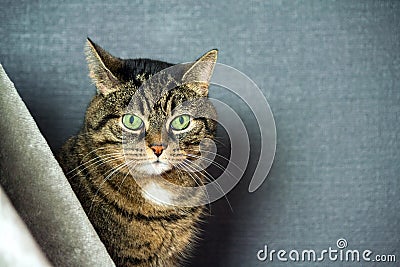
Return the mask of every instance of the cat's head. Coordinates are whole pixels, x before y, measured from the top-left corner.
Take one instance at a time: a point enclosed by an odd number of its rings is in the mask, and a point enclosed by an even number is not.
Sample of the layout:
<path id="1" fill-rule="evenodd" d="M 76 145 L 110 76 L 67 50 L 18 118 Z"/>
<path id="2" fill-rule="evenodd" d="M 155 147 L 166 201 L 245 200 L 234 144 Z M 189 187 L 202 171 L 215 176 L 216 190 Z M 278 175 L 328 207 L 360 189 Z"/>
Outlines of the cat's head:
<path id="1" fill-rule="evenodd" d="M 147 59 L 130 59 L 126 60 L 115 57 L 88 39 L 86 50 L 89 67 L 90 76 L 97 88 L 97 94 L 93 99 L 88 108 L 85 121 L 85 134 L 96 154 L 105 159 L 113 158 L 118 160 L 109 161 L 117 168 L 125 163 L 138 175 L 142 176 L 165 174 L 177 168 L 189 170 L 190 162 L 195 162 L 200 155 L 200 145 L 203 140 L 213 138 L 216 126 L 216 112 L 211 103 L 207 101 L 209 84 L 217 58 L 217 50 L 209 51 L 193 63 L 174 65 L 164 62 Z"/>

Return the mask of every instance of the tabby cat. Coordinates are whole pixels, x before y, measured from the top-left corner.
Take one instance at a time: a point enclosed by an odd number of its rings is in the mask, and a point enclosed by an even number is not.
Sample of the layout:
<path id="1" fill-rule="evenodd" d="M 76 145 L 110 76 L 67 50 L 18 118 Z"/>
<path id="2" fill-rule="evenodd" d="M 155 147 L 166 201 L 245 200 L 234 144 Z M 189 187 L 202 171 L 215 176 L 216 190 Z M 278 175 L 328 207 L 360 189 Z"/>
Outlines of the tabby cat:
<path id="1" fill-rule="evenodd" d="M 171 79 L 153 79 L 149 86 L 143 86 L 159 73 L 177 65 L 150 59 L 122 59 L 115 57 L 88 39 L 86 46 L 86 52 L 90 75 L 97 89 L 97 93 L 91 101 L 87 109 L 84 124 L 78 135 L 71 138 L 64 144 L 58 157 L 61 165 L 72 187 L 99 236 L 117 266 L 177 266 L 189 253 L 196 237 L 198 226 L 204 212 L 204 207 L 196 205 L 174 205 L 157 200 L 160 195 L 179 200 L 177 193 L 164 187 L 160 180 L 164 180 L 178 186 L 193 187 L 207 183 L 207 178 L 200 172 L 191 171 L 190 163 L 195 161 L 201 154 L 199 145 L 204 138 L 213 139 L 216 127 L 214 106 L 202 100 L 207 99 L 209 81 L 213 72 L 217 57 L 217 50 L 211 50 L 193 63 L 181 64 L 178 73 L 185 82 L 177 82 L 171 87 Z M 194 194 L 187 197 L 195 200 L 202 196 Z M 137 180 L 142 179 L 143 183 L 139 186 Z"/>

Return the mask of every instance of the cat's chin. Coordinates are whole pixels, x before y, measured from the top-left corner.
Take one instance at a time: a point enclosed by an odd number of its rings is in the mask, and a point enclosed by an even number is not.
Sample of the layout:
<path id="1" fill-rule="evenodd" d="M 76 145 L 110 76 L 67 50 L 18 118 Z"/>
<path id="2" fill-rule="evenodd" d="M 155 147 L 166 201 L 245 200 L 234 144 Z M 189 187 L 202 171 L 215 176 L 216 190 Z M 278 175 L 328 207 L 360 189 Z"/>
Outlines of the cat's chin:
<path id="1" fill-rule="evenodd" d="M 145 175 L 159 175 L 165 172 L 170 170 L 171 168 L 170 164 L 165 163 L 161 162 L 158 161 L 158 162 L 147 163 L 137 167 L 136 170 L 137 171 Z"/>

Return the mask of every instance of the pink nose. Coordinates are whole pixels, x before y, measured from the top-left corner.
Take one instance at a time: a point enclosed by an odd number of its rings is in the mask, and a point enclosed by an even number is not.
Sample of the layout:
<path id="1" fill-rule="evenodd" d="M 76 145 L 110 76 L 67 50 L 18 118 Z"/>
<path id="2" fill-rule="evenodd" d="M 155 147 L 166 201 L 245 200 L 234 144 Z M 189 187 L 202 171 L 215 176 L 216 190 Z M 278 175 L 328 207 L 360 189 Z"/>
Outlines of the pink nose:
<path id="1" fill-rule="evenodd" d="M 156 156 L 159 157 L 162 153 L 164 149 L 165 148 L 161 145 L 153 145 L 149 147 L 153 150 L 153 151 Z"/>

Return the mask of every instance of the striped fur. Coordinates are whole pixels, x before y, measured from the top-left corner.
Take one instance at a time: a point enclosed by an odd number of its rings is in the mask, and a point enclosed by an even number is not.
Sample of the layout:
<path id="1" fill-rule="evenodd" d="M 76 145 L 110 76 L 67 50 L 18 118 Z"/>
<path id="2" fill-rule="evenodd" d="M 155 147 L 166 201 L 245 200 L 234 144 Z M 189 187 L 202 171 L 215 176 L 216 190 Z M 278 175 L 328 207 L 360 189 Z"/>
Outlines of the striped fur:
<path id="1" fill-rule="evenodd" d="M 214 138 L 216 113 L 213 106 L 206 101 L 208 83 L 195 81 L 175 88 L 167 92 L 159 99 L 154 99 L 155 91 L 166 86 L 161 81 L 145 89 L 141 94 L 137 94 L 138 88 L 148 79 L 173 64 L 147 59 L 134 59 L 124 60 L 114 57 L 88 39 L 87 52 L 90 74 L 98 90 L 88 107 L 84 124 L 80 132 L 65 143 L 58 157 L 60 163 L 90 220 L 117 266 L 176 266 L 189 254 L 196 236 L 198 226 L 203 214 L 203 207 L 177 207 L 153 202 L 146 198 L 134 178 L 146 179 L 150 184 L 155 175 L 142 171 L 139 167 L 155 157 L 150 147 L 154 143 L 161 143 L 166 147 L 162 155 L 173 163 L 184 159 L 188 160 L 187 153 L 199 155 L 199 143 L 203 138 Z M 206 178 L 199 173 L 194 175 L 171 165 L 161 176 L 172 183 L 182 186 L 195 186 L 206 183 Z M 183 74 L 194 79 L 201 74 L 209 79 L 216 60 L 216 49 L 208 53 L 187 68 Z M 167 127 L 175 110 L 188 101 L 192 104 L 185 106 L 185 114 L 193 115 L 190 130 L 180 133 L 174 133 Z M 141 132 L 130 132 L 121 125 L 121 117 L 126 113 L 128 105 L 132 105 L 143 119 L 146 126 Z M 196 68 L 196 63 L 205 60 L 212 63 L 207 68 Z M 190 197 L 196 198 L 201 196 L 194 195 Z"/>

